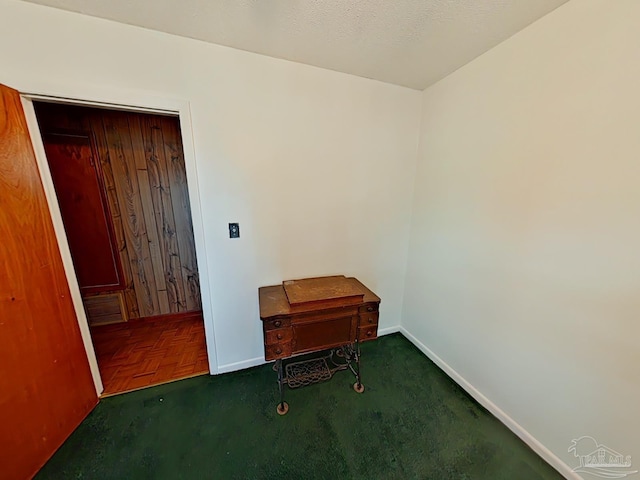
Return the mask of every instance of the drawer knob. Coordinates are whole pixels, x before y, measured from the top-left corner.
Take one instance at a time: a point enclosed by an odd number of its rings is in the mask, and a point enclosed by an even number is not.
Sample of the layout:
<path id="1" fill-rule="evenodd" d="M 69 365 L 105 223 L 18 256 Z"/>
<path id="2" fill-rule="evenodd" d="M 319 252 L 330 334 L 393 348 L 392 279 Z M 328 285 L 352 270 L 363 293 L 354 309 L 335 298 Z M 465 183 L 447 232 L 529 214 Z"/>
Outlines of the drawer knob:
<path id="1" fill-rule="evenodd" d="M 283 338 L 282 334 L 280 333 L 277 334 L 277 339 L 280 340 Z"/>
<path id="2" fill-rule="evenodd" d="M 280 354 L 282 353 L 282 349 L 281 348 L 277 348 L 275 351 L 275 353 L 279 355 Z"/>
<path id="3" fill-rule="evenodd" d="M 280 322 L 282 321 L 277 320 L 279 321 L 275 321 L 274 324 L 275 327 L 280 327 L 282 323 Z"/>
<path id="4" fill-rule="evenodd" d="M 368 330 L 366 333 L 367 337 L 371 337 L 373 335 L 373 331 L 372 330 Z"/>
<path id="5" fill-rule="evenodd" d="M 373 323 L 374 321 L 372 317 L 369 317 L 369 323 Z"/>
<path id="6" fill-rule="evenodd" d="M 368 306 L 367 309 L 368 312 L 371 312 L 375 309 L 371 306 Z"/>

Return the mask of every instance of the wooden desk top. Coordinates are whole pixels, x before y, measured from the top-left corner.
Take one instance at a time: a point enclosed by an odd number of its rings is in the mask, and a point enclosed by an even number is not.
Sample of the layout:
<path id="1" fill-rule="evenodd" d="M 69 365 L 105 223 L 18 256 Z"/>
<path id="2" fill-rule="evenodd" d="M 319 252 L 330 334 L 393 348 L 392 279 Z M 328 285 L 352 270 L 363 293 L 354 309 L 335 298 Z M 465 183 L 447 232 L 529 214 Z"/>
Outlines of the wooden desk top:
<path id="1" fill-rule="evenodd" d="M 265 320 L 283 316 L 332 308 L 337 308 L 368 303 L 379 303 L 381 299 L 354 277 L 334 276 L 332 277 L 320 277 L 292 282 L 292 281 L 285 282 L 281 285 L 268 286 L 259 288 L 260 319 Z M 291 304 L 289 300 L 294 300 Z"/>
<path id="2" fill-rule="evenodd" d="M 340 276 L 334 276 L 320 277 L 297 280 L 284 281 L 283 285 L 288 301 L 291 306 L 299 306 L 303 304 L 334 302 L 340 306 L 348 304 L 357 304 L 362 303 L 364 293 L 359 285 L 342 275 Z"/>

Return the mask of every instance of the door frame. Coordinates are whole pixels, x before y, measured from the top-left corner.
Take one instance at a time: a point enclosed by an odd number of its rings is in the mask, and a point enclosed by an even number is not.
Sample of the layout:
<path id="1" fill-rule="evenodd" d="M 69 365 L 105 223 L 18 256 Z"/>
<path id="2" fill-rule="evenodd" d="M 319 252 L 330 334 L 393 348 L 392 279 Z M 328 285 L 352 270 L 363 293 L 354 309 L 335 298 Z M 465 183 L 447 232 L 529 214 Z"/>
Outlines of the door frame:
<path id="1" fill-rule="evenodd" d="M 185 100 L 157 97 L 140 92 L 133 92 L 83 85 L 82 92 L 70 91 L 69 86 L 50 84 L 45 80 L 46 84 L 36 90 L 26 91 L 18 87 L 14 86 L 20 93 L 26 119 L 56 236 L 84 345 L 98 396 L 104 390 L 76 275 L 74 270 L 69 247 L 65 231 L 34 108 L 33 101 L 41 101 L 74 105 L 100 107 L 134 112 L 178 115 L 182 139 L 197 261 L 209 368 L 211 374 L 218 373 L 214 327 L 214 314 L 212 306 L 205 238 L 192 127 L 190 102 Z"/>

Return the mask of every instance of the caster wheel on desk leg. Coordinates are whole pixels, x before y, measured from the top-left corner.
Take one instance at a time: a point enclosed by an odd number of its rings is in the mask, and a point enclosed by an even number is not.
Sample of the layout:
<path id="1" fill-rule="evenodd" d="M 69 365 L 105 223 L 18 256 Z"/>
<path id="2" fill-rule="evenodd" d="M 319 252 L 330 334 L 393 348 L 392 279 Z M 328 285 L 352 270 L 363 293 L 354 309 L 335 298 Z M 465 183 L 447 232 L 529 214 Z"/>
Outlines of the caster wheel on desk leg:
<path id="1" fill-rule="evenodd" d="M 358 384 L 356 381 L 353 386 L 354 391 L 358 393 L 363 393 L 365 389 L 364 385 L 362 384 Z"/>
<path id="2" fill-rule="evenodd" d="M 282 402 L 277 405 L 277 413 L 280 415 L 284 415 L 288 412 L 289 408 L 289 406 L 287 402 Z"/>

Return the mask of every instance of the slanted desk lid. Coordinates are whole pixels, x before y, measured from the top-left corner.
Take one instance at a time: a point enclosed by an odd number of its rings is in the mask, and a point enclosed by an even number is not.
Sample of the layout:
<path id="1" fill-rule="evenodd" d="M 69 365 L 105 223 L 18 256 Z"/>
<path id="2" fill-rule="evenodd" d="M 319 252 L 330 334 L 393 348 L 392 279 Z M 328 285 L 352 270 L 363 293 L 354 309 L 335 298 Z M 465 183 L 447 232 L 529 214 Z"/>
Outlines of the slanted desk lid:
<path id="1" fill-rule="evenodd" d="M 359 304 L 363 302 L 364 293 L 357 283 L 342 275 L 340 276 L 333 276 L 284 281 L 283 285 L 289 304 L 293 306 L 316 303 L 320 303 L 338 306 Z"/>

